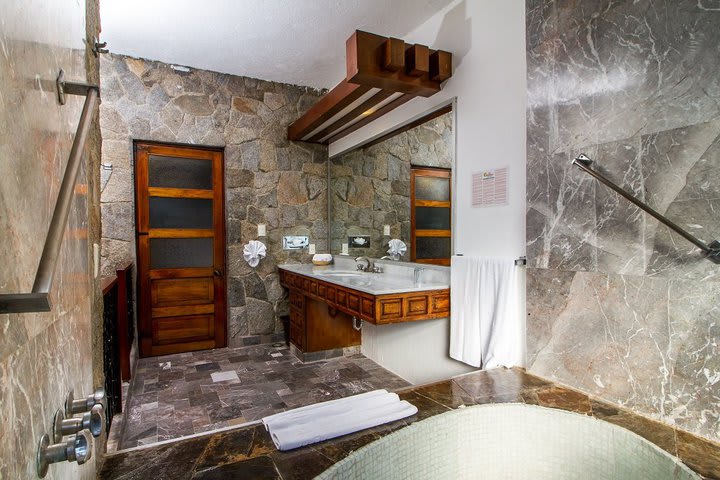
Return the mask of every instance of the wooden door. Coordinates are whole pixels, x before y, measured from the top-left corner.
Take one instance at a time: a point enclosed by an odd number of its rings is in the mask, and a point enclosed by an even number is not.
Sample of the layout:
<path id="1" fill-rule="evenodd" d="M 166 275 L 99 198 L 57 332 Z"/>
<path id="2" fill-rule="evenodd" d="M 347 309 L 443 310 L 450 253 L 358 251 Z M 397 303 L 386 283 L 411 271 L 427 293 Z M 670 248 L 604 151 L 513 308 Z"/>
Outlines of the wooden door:
<path id="1" fill-rule="evenodd" d="M 451 249 L 451 173 L 450 169 L 412 167 L 411 172 L 411 261 L 421 263 L 444 265 L 450 265 Z"/>
<path id="2" fill-rule="evenodd" d="M 223 191 L 223 153 L 216 149 L 165 145 L 136 142 L 135 148 L 136 231 L 138 268 L 138 320 L 140 355 L 144 357 L 197 350 L 224 347 L 226 343 L 225 234 Z"/>

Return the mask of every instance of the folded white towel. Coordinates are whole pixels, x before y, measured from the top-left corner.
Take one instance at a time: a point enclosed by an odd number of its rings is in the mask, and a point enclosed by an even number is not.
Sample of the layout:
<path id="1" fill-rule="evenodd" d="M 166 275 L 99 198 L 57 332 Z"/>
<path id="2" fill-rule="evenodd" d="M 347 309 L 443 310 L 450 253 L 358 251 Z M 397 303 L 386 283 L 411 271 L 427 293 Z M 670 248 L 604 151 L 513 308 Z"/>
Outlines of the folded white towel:
<path id="1" fill-rule="evenodd" d="M 262 420 L 279 450 L 288 450 L 344 435 L 411 416 L 417 413 L 417 408 L 406 401 L 401 401 L 396 394 L 380 390 L 333 401 L 317 404 L 266 417 Z"/>
<path id="2" fill-rule="evenodd" d="M 244 246 L 243 252 L 243 256 L 250 266 L 254 268 L 259 264 L 260 260 L 266 256 L 267 252 L 266 246 L 261 242 L 256 240 L 252 240 Z"/>
<path id="3" fill-rule="evenodd" d="M 304 421 L 309 418 L 313 418 L 320 414 L 325 415 L 342 413 L 342 412 L 368 404 L 374 405 L 399 401 L 397 394 L 391 394 L 384 389 L 380 389 L 348 397 L 314 404 L 301 407 L 262 418 L 262 421 L 268 431 L 272 428 L 282 428 L 298 421 Z"/>
<path id="4" fill-rule="evenodd" d="M 388 244 L 389 248 L 387 252 L 394 260 L 399 260 L 399 258 L 407 252 L 407 246 L 402 240 L 398 239 L 391 239 Z"/>

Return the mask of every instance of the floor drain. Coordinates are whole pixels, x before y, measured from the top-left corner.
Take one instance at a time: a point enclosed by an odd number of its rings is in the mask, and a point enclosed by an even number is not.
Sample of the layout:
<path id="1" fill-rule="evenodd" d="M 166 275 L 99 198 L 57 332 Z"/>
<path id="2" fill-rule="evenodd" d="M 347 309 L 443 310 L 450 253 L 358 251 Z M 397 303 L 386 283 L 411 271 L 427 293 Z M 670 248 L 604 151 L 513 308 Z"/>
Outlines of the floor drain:
<path id="1" fill-rule="evenodd" d="M 273 347 L 281 347 L 285 345 L 283 342 L 277 342 L 272 344 Z"/>

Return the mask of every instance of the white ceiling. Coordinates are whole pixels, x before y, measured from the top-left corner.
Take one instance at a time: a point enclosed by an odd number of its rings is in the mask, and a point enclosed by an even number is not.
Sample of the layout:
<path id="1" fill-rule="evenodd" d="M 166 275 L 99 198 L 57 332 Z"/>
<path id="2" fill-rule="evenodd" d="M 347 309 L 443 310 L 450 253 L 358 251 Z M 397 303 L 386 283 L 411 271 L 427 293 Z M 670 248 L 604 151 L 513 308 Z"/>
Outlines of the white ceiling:
<path id="1" fill-rule="evenodd" d="M 226 73 L 318 88 L 331 88 L 345 77 L 345 40 L 357 29 L 388 36 L 402 37 L 453 0 L 101 0 L 102 41 L 107 41 L 111 52 Z"/>

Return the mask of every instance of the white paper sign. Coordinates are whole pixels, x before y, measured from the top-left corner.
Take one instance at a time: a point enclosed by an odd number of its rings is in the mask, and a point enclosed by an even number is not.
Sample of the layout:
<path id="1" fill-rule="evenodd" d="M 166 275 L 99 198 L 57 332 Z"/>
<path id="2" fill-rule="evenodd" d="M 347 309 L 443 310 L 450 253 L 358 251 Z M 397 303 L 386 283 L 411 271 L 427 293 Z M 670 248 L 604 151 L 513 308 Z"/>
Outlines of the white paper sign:
<path id="1" fill-rule="evenodd" d="M 508 205 L 508 167 L 501 168 L 473 173 L 472 178 L 472 207 L 482 207 L 504 205 Z"/>

